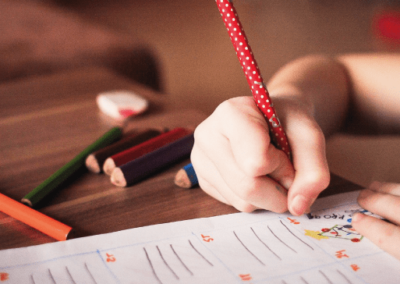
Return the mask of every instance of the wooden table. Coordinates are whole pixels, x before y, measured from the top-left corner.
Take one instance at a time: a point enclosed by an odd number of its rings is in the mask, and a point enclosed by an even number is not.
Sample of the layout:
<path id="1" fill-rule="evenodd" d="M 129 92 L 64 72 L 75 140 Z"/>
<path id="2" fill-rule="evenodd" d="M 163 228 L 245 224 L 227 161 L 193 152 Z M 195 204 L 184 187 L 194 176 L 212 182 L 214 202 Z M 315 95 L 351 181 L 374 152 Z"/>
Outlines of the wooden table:
<path id="1" fill-rule="evenodd" d="M 102 114 L 96 106 L 95 97 L 100 92 L 118 89 L 132 90 L 150 100 L 150 110 L 144 115 L 131 119 L 124 129 L 155 127 L 195 126 L 205 118 L 204 114 L 194 110 L 177 110 L 168 99 L 168 95 L 156 93 L 114 74 L 108 70 L 96 68 L 76 70 L 49 76 L 31 78 L 6 84 L 0 86 L 1 105 L 0 110 L 0 192 L 14 199 L 19 200 L 111 127 L 117 125 L 116 121 Z M 186 160 L 136 185 L 125 188 L 119 188 L 111 184 L 108 176 L 83 172 L 50 196 L 38 210 L 74 228 L 74 237 L 80 237 L 111 232 L 130 228 L 202 217 L 206 217 L 236 212 L 232 207 L 222 204 L 208 196 L 199 189 L 185 190 L 174 185 L 173 180 L 176 171 L 189 161 Z M 13 248 L 40 244 L 54 241 L 53 239 L 0 212 L 0 249 Z M 359 187 L 347 183 L 342 179 L 334 176 L 330 189 L 324 195 L 339 189 L 343 191 L 352 190 Z"/>

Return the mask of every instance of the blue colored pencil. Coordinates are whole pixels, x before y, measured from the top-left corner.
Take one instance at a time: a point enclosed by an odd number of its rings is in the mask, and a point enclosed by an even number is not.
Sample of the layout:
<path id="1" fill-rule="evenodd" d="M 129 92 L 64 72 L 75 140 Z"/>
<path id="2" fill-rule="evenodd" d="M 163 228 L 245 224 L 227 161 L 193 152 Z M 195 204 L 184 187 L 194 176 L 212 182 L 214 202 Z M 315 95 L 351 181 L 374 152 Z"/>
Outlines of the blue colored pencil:
<path id="1" fill-rule="evenodd" d="M 177 172 L 176 176 L 174 181 L 177 186 L 184 188 L 190 188 L 194 187 L 198 185 L 198 181 L 197 176 L 192 164 L 190 163 L 189 163 Z"/>

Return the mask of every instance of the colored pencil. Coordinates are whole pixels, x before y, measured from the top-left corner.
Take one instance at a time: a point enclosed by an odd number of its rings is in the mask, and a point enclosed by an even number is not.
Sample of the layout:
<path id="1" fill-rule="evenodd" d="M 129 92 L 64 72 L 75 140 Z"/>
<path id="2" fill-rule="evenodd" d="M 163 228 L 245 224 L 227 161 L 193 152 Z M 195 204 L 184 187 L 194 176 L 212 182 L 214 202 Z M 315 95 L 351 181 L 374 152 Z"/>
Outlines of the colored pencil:
<path id="1" fill-rule="evenodd" d="M 138 145 L 116 154 L 106 159 L 103 170 L 106 174 L 111 175 L 114 169 L 142 156 L 155 150 L 161 147 L 179 139 L 187 135 L 193 131 L 183 128 L 176 128 L 164 133 L 160 135 L 142 143 Z"/>
<path id="2" fill-rule="evenodd" d="M 198 181 L 197 176 L 193 167 L 191 163 L 189 163 L 177 172 L 174 181 L 176 185 L 182 188 L 191 188 L 198 185 Z"/>
<path id="3" fill-rule="evenodd" d="M 164 132 L 160 129 L 149 129 L 144 131 L 130 133 L 125 136 L 119 141 L 110 145 L 91 154 L 87 157 L 85 163 L 88 170 L 94 173 L 102 173 L 104 163 L 106 159 L 114 155 L 132 147 L 157 136 Z"/>
<path id="4" fill-rule="evenodd" d="M 118 140 L 122 137 L 122 129 L 119 127 L 114 127 L 97 140 L 92 144 L 85 149 L 69 162 L 57 171 L 24 197 L 22 200 L 22 202 L 30 206 L 35 206 L 49 194 L 55 190 L 59 186 L 80 169 L 84 166 L 86 157 L 91 153 L 111 144 L 112 143 Z"/>
<path id="5" fill-rule="evenodd" d="M 189 157 L 191 151 L 194 143 L 194 138 L 192 133 L 174 142 L 168 144 L 152 152 L 119 167 L 115 168 L 111 176 L 111 182 L 116 185 L 123 187 L 131 185 L 138 182 L 168 166 L 184 158 Z"/>
<path id="6" fill-rule="evenodd" d="M 279 149 L 283 150 L 290 158 L 291 152 L 286 135 L 281 125 L 271 100 L 265 84 L 262 79 L 260 71 L 254 57 L 235 9 L 231 0 L 216 0 L 217 5 L 222 17 L 235 50 L 244 72 L 257 106 L 264 115 L 269 126 L 273 143 Z"/>
<path id="7" fill-rule="evenodd" d="M 66 240 L 72 228 L 37 211 L 0 193 L 0 210 L 6 214 L 34 228 L 43 233 L 48 235 L 53 238 L 60 241 Z"/>

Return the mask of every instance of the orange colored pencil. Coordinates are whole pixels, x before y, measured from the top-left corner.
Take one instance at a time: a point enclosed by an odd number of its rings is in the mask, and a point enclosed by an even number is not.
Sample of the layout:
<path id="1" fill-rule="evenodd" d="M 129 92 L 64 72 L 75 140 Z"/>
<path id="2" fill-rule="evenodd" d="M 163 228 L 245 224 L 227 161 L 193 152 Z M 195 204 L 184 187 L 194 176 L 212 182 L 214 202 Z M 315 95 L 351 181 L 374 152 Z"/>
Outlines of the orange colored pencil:
<path id="1" fill-rule="evenodd" d="M 0 193 L 0 210 L 6 214 L 26 224 L 57 240 L 61 241 L 66 240 L 72 228 L 33 209 Z"/>

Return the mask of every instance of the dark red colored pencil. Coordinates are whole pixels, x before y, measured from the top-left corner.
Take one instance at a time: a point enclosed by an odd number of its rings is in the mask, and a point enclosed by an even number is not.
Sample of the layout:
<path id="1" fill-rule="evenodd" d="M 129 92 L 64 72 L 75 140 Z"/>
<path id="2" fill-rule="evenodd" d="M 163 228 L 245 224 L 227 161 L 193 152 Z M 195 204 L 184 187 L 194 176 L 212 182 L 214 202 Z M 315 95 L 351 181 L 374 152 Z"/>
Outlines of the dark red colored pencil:
<path id="1" fill-rule="evenodd" d="M 159 135 L 163 132 L 161 129 L 149 129 L 136 132 L 128 133 L 119 141 L 109 146 L 99 150 L 91 154 L 87 157 L 85 162 L 86 166 L 91 172 L 96 173 L 101 173 L 105 160 L 113 155 L 114 155 L 132 147 L 144 142 Z"/>

